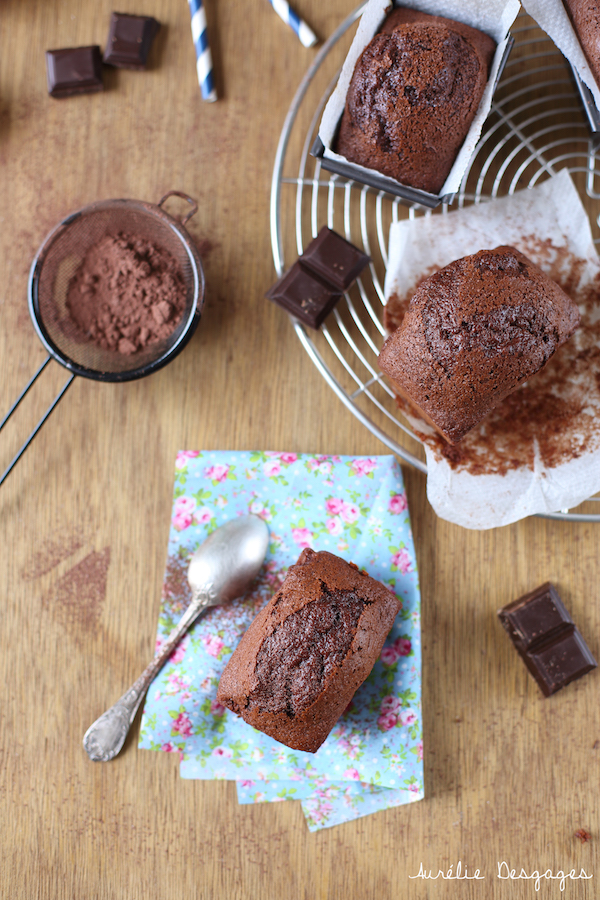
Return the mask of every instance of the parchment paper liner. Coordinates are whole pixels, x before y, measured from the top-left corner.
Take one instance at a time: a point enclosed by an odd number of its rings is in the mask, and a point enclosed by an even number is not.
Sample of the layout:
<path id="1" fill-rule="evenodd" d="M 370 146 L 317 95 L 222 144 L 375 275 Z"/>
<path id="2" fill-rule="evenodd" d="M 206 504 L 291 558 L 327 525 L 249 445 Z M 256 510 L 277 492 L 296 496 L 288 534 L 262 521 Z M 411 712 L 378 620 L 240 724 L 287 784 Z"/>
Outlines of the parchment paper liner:
<path id="1" fill-rule="evenodd" d="M 525 10 L 548 35 L 573 67 L 581 79 L 591 92 L 596 108 L 600 111 L 600 89 L 593 75 L 567 12 L 561 0 L 523 0 L 523 6 Z"/>
<path id="2" fill-rule="evenodd" d="M 593 243 L 588 218 L 567 169 L 542 184 L 508 197 L 449 213 L 393 223 L 390 230 L 389 262 L 385 282 L 386 318 L 397 315 L 422 279 L 459 257 L 503 244 L 513 244 L 564 287 L 581 309 L 582 327 L 554 356 L 545 368 L 510 396 L 454 449 L 412 413 L 406 415 L 417 434 L 424 440 L 427 463 L 427 496 L 439 516 L 468 528 L 483 529 L 508 524 L 529 515 L 573 508 L 600 489 L 600 307 L 599 303 L 600 263 Z"/>

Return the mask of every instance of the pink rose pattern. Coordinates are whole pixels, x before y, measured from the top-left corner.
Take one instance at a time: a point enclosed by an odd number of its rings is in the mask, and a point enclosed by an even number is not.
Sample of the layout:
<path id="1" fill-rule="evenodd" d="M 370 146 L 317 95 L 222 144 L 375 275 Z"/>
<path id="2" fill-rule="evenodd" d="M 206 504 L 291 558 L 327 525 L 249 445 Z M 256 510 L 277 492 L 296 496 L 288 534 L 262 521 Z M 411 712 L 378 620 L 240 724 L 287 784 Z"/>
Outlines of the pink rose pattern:
<path id="1" fill-rule="evenodd" d="M 399 467 L 392 457 L 355 458 L 281 453 L 231 453 L 183 451 L 177 454 L 168 562 L 159 624 L 158 644 L 162 643 L 188 602 L 185 585 L 188 556 L 213 529 L 234 516 L 253 512 L 269 523 L 270 551 L 259 579 L 247 597 L 207 611 L 172 655 L 148 693 L 140 737 L 140 747 L 179 753 L 184 777 L 235 778 L 240 802 L 274 802 L 294 798 L 300 800 L 311 831 L 384 808 L 419 799 L 423 794 L 420 694 L 419 591 L 408 511 Z M 356 563 L 394 590 L 404 604 L 371 675 L 357 693 L 325 744 L 330 754 L 308 755 L 292 751 L 251 729 L 216 702 L 216 689 L 223 668 L 251 620 L 280 584 L 288 567 L 305 547 L 330 550 Z"/>
<path id="2" fill-rule="evenodd" d="M 345 501 L 341 498 L 334 497 L 330 497 L 326 500 L 325 507 L 327 512 L 334 516 L 340 515 L 345 505 Z"/>
<path id="3" fill-rule="evenodd" d="M 198 451 L 181 451 L 177 454 L 176 461 L 176 470 L 181 470 L 186 468 L 188 460 L 196 458 L 200 455 Z"/>
<path id="4" fill-rule="evenodd" d="M 403 492 L 396 494 L 392 494 L 388 504 L 388 510 L 393 514 L 397 515 L 407 510 L 407 501 L 405 493 Z"/>
<path id="5" fill-rule="evenodd" d="M 311 531 L 304 527 L 291 528 L 292 537 L 295 543 L 301 548 L 311 547 L 313 535 Z"/>
<path id="6" fill-rule="evenodd" d="M 386 643 L 382 651 L 380 658 L 384 666 L 394 666 L 401 657 L 405 657 L 411 655 L 412 645 L 411 640 L 408 636 L 400 635 L 392 644 Z"/>
<path id="7" fill-rule="evenodd" d="M 349 465 L 351 471 L 354 475 L 372 477 L 374 472 L 377 467 L 377 463 L 376 459 L 367 459 L 363 458 L 353 460 Z"/>
<path id="8" fill-rule="evenodd" d="M 190 719 L 184 712 L 180 712 L 172 721 L 171 735 L 179 735 L 183 737 L 188 737 L 192 735 L 192 728 Z"/>
<path id="9" fill-rule="evenodd" d="M 205 636 L 202 640 L 207 653 L 216 658 L 221 654 L 224 648 L 224 643 L 218 635 L 210 634 Z"/>
<path id="10" fill-rule="evenodd" d="M 403 574 L 410 572 L 412 567 L 412 562 L 411 557 L 407 550 L 403 547 L 394 552 L 391 559 L 392 569 L 394 571 L 399 571 Z"/>
<path id="11" fill-rule="evenodd" d="M 205 470 L 205 476 L 214 483 L 221 483 L 227 479 L 231 471 L 228 465 L 217 464 L 209 467 Z"/>

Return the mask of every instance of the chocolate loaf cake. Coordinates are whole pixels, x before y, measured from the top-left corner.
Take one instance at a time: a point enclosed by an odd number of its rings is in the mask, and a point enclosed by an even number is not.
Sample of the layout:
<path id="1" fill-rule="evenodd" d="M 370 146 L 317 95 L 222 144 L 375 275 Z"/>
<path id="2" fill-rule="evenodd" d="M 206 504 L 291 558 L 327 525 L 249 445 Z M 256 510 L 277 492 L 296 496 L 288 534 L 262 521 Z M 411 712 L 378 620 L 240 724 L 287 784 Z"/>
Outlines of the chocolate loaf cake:
<path id="1" fill-rule="evenodd" d="M 483 95 L 496 45 L 494 40 L 483 32 L 453 20 L 396 7 L 386 18 L 379 32 L 367 46 L 358 60 L 350 84 L 338 134 L 332 148 L 348 160 L 375 170 L 409 186 L 433 193 L 439 193 L 451 169 L 458 151 L 464 141 Z"/>
<path id="2" fill-rule="evenodd" d="M 307 548 L 301 554 L 296 564 L 290 567 L 281 588 L 251 623 L 222 674 L 216 699 L 251 725 L 293 749 L 315 752 L 323 742 L 359 687 L 371 671 L 400 607 L 397 597 L 386 587 L 353 565 L 326 551 L 316 552 Z"/>
<path id="3" fill-rule="evenodd" d="M 398 394 L 409 400 L 423 418 L 431 424 L 451 443 L 457 443 L 515 388 L 542 368 L 554 353 L 575 331 L 580 321 L 579 310 L 561 288 L 527 258 L 513 247 L 503 246 L 482 251 L 455 261 L 421 283 L 412 298 L 402 324 L 386 339 L 379 357 L 380 368 L 390 379 Z"/>
<path id="4" fill-rule="evenodd" d="M 600 0 L 562 0 L 568 13 L 595 80 L 600 88 Z"/>

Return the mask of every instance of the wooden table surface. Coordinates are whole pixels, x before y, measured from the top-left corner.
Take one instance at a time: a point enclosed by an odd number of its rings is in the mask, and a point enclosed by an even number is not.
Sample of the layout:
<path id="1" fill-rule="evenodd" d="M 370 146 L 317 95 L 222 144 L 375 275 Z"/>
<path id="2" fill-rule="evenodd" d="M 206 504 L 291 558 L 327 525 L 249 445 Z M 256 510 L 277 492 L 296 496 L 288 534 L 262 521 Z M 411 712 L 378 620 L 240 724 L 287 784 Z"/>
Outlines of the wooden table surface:
<path id="1" fill-rule="evenodd" d="M 596 656 L 600 653 L 600 526 L 533 519 L 484 533 L 464 530 L 437 519 L 426 501 L 424 476 L 404 467 L 422 591 L 425 800 L 310 835 L 297 802 L 239 807 L 234 784 L 180 780 L 176 755 L 137 751 L 135 734 L 114 763 L 93 765 L 82 750 L 81 737 L 92 720 L 139 674 L 153 650 L 169 525 L 174 460 L 177 449 L 262 449 L 368 455 L 389 452 L 336 398 L 303 351 L 285 314 L 262 298 L 274 278 L 269 231 L 270 182 L 276 144 L 290 100 L 316 51 L 303 48 L 265 1 L 206 3 L 220 101 L 209 105 L 200 100 L 187 4 L 182 0 L 120 0 L 118 10 L 155 15 L 163 24 L 145 73 L 106 69 L 104 93 L 54 101 L 46 92 L 44 50 L 105 42 L 112 5 L 106 0 L 3 0 L 0 12 L 0 273 L 0 406 L 3 412 L 45 356 L 27 314 L 28 267 L 47 232 L 66 214 L 98 198 L 127 197 L 156 201 L 171 188 L 197 197 L 200 208 L 189 227 L 202 252 L 207 282 L 205 314 L 191 343 L 171 365 L 146 380 L 112 386 L 78 378 L 0 491 L 0 570 L 3 574 L 0 674 L 1 789 L 0 894 L 16 898 L 224 898 L 228 900 L 399 897 L 529 898 L 536 895 L 532 881 L 499 881 L 499 861 L 519 870 L 583 870 L 594 879 L 567 883 L 563 897 L 598 897 L 600 709 L 597 672 L 545 701 L 501 631 L 496 609 L 547 579 L 554 581 Z M 4 467 L 67 375 L 54 363 L 2 435 L 0 469 Z M 353 8 L 352 0 L 302 0 L 297 7 L 324 39 Z M 459 862 L 486 881 L 425 881 L 408 877 Z M 557 882 L 543 883 L 537 896 L 560 896 Z M 584 844 L 574 834 L 582 828 L 592 835 Z"/>

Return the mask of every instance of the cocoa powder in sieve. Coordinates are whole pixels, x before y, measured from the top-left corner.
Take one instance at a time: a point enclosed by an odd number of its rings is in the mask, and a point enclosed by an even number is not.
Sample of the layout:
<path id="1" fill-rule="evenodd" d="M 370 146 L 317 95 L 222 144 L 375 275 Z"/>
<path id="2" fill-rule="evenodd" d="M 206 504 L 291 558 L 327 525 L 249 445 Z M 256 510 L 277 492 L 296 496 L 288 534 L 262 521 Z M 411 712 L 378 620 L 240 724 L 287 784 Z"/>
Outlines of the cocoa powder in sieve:
<path id="1" fill-rule="evenodd" d="M 175 259 L 164 249 L 147 240 L 123 233 L 113 236 L 107 235 L 90 248 L 69 284 L 66 301 L 69 316 L 83 339 L 103 348 L 129 355 L 171 335 L 181 320 L 186 301 L 186 288 L 180 269 Z"/>

